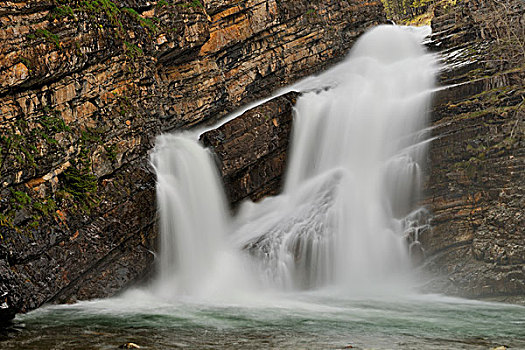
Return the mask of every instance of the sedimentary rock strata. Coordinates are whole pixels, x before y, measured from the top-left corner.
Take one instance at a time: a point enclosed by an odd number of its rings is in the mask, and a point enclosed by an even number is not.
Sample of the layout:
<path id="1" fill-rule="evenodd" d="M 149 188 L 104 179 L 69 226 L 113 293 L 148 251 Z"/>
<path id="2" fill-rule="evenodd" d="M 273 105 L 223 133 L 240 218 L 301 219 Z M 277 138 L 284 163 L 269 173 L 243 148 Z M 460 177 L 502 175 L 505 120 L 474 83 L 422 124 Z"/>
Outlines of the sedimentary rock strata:
<path id="1" fill-rule="evenodd" d="M 433 115 L 433 134 L 436 138 L 431 145 L 425 202 L 433 213 L 432 230 L 426 232 L 421 238 L 427 257 L 426 269 L 436 278 L 427 288 L 468 297 L 513 297 L 525 295 L 525 217 L 523 213 L 525 202 L 523 195 L 525 175 L 524 121 L 525 117 L 525 52 L 523 47 L 525 6 L 521 0 L 502 2 L 475 0 L 468 0 L 451 7 L 446 1 L 436 7 L 433 23 L 433 48 L 439 51 L 443 58 L 444 70 L 441 76 L 441 86 L 451 86 L 437 95 Z"/>
<path id="2" fill-rule="evenodd" d="M 201 141 L 214 152 L 218 161 L 219 170 L 225 184 L 226 193 L 230 203 L 234 206 L 244 199 L 250 199 L 255 201 L 265 196 L 278 194 L 280 190 L 286 165 L 287 151 L 291 132 L 292 120 L 292 109 L 298 94 L 292 92 L 271 100 L 248 111 L 218 128 L 204 133 L 201 137 Z"/>

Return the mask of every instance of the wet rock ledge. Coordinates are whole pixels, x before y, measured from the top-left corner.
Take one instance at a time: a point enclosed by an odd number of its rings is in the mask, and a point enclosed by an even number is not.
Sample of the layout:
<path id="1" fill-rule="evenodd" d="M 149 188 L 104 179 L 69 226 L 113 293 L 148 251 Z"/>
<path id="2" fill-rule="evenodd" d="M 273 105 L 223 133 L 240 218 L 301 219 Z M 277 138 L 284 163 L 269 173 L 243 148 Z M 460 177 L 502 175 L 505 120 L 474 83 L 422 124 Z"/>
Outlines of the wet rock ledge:
<path id="1" fill-rule="evenodd" d="M 38 307 L 45 303 L 58 303 L 112 295 L 150 275 L 157 236 L 154 176 L 149 165 L 149 154 L 159 133 L 183 129 L 217 120 L 243 105 L 269 95 L 277 88 L 320 70 L 342 59 L 357 37 L 368 28 L 385 21 L 381 1 L 344 0 L 180 0 L 158 1 L 134 0 L 83 1 L 41 0 L 9 0 L 0 2 L 0 320 Z M 284 134 L 288 121 L 286 114 L 269 114 L 269 121 L 259 125 L 253 118 L 253 126 L 272 134 L 269 148 L 260 144 L 252 155 L 262 161 L 261 165 L 247 161 L 244 172 L 233 172 L 227 156 L 221 159 L 227 183 L 234 184 L 228 191 L 234 203 L 245 197 L 257 198 L 267 193 L 275 193 L 283 165 Z M 221 151 L 211 136 L 204 141 Z M 284 109 L 287 101 L 278 104 Z"/>

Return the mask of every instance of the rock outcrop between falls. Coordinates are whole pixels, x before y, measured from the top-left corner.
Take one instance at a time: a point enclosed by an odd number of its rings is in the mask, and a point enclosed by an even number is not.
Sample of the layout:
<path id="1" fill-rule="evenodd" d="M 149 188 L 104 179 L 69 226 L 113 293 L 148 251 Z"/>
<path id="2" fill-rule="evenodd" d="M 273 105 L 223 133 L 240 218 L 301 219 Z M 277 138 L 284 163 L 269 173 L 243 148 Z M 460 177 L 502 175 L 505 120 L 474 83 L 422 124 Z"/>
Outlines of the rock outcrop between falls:
<path id="1" fill-rule="evenodd" d="M 240 116 L 218 127 L 203 134 L 200 139 L 204 145 L 212 150 L 218 163 L 219 170 L 225 185 L 226 195 L 233 208 L 242 201 L 248 199 L 255 201 L 270 195 L 275 195 L 280 192 L 286 165 L 288 144 L 290 139 L 293 115 L 293 107 L 298 96 L 297 92 L 290 92 L 251 109 L 247 111 Z"/>
<path id="2" fill-rule="evenodd" d="M 244 104 L 270 95 L 272 91 L 301 77 L 317 72 L 341 59 L 359 35 L 369 28 L 385 21 L 380 1 L 342 0 L 170 0 L 166 1 L 120 0 L 63 1 L 59 0 L 9 0 L 0 4 L 0 321 L 45 304 L 109 296 L 148 276 L 153 266 L 156 237 L 155 181 L 148 158 L 157 134 L 215 121 Z M 251 164 L 244 175 L 228 172 L 227 181 L 239 183 L 248 178 L 258 184 L 243 187 L 242 193 L 229 190 L 234 202 L 246 197 L 257 198 L 267 193 L 276 193 L 284 164 L 285 135 L 289 132 L 289 116 L 271 108 L 263 118 L 265 131 L 278 133 L 271 137 L 272 147 L 252 153 L 262 165 Z"/>

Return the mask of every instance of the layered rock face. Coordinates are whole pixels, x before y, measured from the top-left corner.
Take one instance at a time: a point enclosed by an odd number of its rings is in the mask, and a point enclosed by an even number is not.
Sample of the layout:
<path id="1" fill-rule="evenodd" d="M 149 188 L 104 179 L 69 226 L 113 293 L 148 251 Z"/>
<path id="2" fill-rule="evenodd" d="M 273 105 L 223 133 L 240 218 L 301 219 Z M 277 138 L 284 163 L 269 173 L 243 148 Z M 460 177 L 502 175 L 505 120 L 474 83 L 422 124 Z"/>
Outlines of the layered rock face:
<path id="1" fill-rule="evenodd" d="M 445 69 L 441 77 L 441 84 L 445 86 L 454 85 L 437 94 L 433 116 L 433 136 L 437 138 L 431 144 L 428 177 L 426 184 L 426 203 L 433 215 L 432 223 L 433 229 L 424 233 L 421 238 L 427 257 L 426 268 L 436 279 L 427 286 L 429 290 L 476 298 L 493 297 L 510 300 L 525 296 L 525 200 L 523 196 L 525 184 L 525 146 L 524 142 L 525 92 L 524 84 L 525 78 L 525 6 L 522 0 L 497 1 L 489 0 L 465 0 L 452 7 L 447 1 L 437 5 L 433 22 L 433 47 L 439 50 L 444 60 Z"/>
<path id="2" fill-rule="evenodd" d="M 201 123 L 215 121 L 241 105 L 270 94 L 273 90 L 299 78 L 318 71 L 342 58 L 358 36 L 368 28 L 385 21 L 380 1 L 294 0 L 259 0 L 238 2 L 231 0 L 188 1 L 102 0 L 78 1 L 44 0 L 13 0 L 0 3 L 0 241 L 0 319 L 8 319 L 17 312 L 30 310 L 48 302 L 63 302 L 111 295 L 144 277 L 152 267 L 156 236 L 155 185 L 148 159 L 156 135 L 161 132 L 187 128 Z M 225 182 L 236 183 L 240 190 L 230 188 L 232 203 L 246 197 L 257 198 L 278 189 L 290 123 L 290 96 L 266 109 L 262 118 L 252 116 L 251 126 L 273 133 L 269 140 L 271 146 L 258 147 L 253 156 L 268 161 L 259 167 L 248 162 L 236 170 L 223 159 Z M 218 149 L 219 145 L 211 134 L 203 140 Z M 236 136 L 231 135 L 234 150 Z"/>
<path id="3" fill-rule="evenodd" d="M 293 108 L 298 94 L 293 91 L 249 110 L 238 117 L 213 130 L 204 133 L 201 137 L 203 144 L 211 149 L 216 156 L 220 173 L 224 181 L 226 194 L 233 208 L 241 201 L 247 199 L 256 201 L 266 196 L 275 195 L 280 192 L 286 164 L 288 144 L 290 137 L 292 124 Z"/>

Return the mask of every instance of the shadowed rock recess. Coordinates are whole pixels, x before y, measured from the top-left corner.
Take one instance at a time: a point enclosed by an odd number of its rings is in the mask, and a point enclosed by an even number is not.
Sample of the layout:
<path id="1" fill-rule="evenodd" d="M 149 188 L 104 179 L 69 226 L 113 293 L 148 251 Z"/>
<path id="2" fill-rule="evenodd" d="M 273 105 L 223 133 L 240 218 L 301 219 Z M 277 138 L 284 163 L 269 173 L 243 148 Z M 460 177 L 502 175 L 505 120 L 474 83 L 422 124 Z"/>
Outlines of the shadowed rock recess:
<path id="1" fill-rule="evenodd" d="M 213 0 L 176 1 L 114 0 L 67 1 L 57 0 L 13 0 L 0 2 L 0 321 L 48 302 L 63 302 L 109 296 L 144 278 L 152 268 L 156 237 L 155 180 L 147 158 L 158 133 L 188 128 L 201 123 L 214 121 L 246 103 L 270 95 L 272 91 L 301 77 L 317 72 L 341 59 L 359 35 L 369 28 L 385 21 L 380 1 L 340 0 L 258 0 L 253 1 Z M 290 126 L 293 95 L 289 95 L 245 115 L 253 127 L 266 135 L 263 143 L 245 135 L 242 140 L 232 135 L 231 151 L 243 152 L 237 142 L 250 142 L 257 147 L 248 155 L 261 162 L 246 160 L 238 164 L 227 155 L 221 159 L 227 190 L 233 204 L 244 198 L 256 199 L 279 190 Z M 219 153 L 222 147 L 214 142 L 213 133 L 202 139 Z M 213 132 L 229 132 L 227 125 Z"/>

